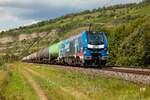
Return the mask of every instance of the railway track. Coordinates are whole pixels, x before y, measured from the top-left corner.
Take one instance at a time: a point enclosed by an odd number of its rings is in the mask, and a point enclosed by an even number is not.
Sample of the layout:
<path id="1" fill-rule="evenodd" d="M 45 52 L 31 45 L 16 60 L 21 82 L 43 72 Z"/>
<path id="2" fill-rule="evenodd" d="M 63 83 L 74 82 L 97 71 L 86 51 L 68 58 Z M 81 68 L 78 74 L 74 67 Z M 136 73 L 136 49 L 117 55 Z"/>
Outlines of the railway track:
<path id="1" fill-rule="evenodd" d="M 139 69 L 133 68 L 123 68 L 114 67 L 110 68 L 102 69 L 103 70 L 110 71 L 119 72 L 133 74 L 141 75 L 145 75 L 149 76 L 150 74 L 150 69 L 141 69 L 137 68 Z"/>
<path id="2" fill-rule="evenodd" d="M 96 75 L 101 75 L 105 77 L 105 76 L 119 79 L 133 82 L 135 83 L 146 84 L 150 85 L 150 69 L 136 68 L 132 68 L 120 67 L 114 66 L 102 68 L 103 69 L 98 68 L 94 68 L 88 67 L 89 68 L 75 66 L 71 66 L 57 65 L 50 65 L 44 64 L 47 66 L 51 67 L 60 68 L 67 71 L 73 71 L 71 72 L 75 71 L 80 72 L 85 74 Z M 42 63 L 41 65 L 43 65 Z"/>
<path id="3" fill-rule="evenodd" d="M 117 67 L 118 66 L 112 67 L 108 67 L 100 69 L 101 68 L 95 68 L 89 67 L 87 68 L 83 67 L 79 67 L 75 66 L 77 67 L 72 66 L 68 66 L 58 65 L 60 66 L 56 65 L 54 65 L 52 66 L 59 67 L 60 67 L 72 69 L 72 68 L 75 69 L 84 70 L 82 69 L 87 70 L 94 70 L 95 72 L 100 71 L 109 71 L 116 72 L 125 73 L 134 74 L 141 75 L 145 75 L 149 76 L 150 74 L 150 69 L 138 68 L 134 68 L 120 67 L 121 66 Z"/>
<path id="4" fill-rule="evenodd" d="M 137 69 L 135 68 L 127 68 L 113 67 L 109 67 L 100 69 L 96 68 L 87 68 L 79 67 L 67 66 L 53 65 L 53 67 L 62 68 L 68 71 L 77 71 L 87 74 L 98 75 L 102 75 L 115 78 L 119 79 L 133 82 L 142 84 L 146 84 L 150 85 L 150 69 L 144 69 L 140 68 L 142 69 L 138 68 Z"/>

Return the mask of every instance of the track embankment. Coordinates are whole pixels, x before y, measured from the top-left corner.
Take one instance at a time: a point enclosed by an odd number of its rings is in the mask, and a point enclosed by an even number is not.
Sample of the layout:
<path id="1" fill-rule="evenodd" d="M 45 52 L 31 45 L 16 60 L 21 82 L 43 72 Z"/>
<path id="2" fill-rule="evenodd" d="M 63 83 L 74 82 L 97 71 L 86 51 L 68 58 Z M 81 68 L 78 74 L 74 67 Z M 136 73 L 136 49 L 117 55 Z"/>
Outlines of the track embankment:
<path id="1" fill-rule="evenodd" d="M 54 67 L 60 68 L 64 68 L 66 70 L 75 71 L 79 71 L 86 74 L 101 75 L 107 76 L 119 79 L 130 81 L 132 82 L 144 84 L 148 84 L 149 86 L 150 82 L 150 69 L 131 68 L 127 68 L 113 67 L 100 69 L 96 68 L 86 68 L 80 67 L 64 66 L 60 66 L 54 65 Z"/>

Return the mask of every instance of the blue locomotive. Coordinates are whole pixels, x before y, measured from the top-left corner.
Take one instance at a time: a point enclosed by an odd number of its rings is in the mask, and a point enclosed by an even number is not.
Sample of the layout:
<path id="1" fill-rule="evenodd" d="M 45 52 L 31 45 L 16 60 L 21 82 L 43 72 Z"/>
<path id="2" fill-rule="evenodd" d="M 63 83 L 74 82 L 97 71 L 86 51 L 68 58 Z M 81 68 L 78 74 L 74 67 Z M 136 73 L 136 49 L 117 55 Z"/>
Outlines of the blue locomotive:
<path id="1" fill-rule="evenodd" d="M 54 63 L 68 65 L 86 66 L 99 66 L 104 65 L 107 63 L 108 59 L 108 45 L 107 38 L 104 32 L 86 31 L 85 31 L 80 34 L 72 37 L 68 39 L 61 41 L 50 46 L 39 51 L 28 56 L 23 58 L 22 60 L 27 62 L 31 62 L 50 63 Z"/>
<path id="2" fill-rule="evenodd" d="M 108 45 L 106 36 L 104 32 L 85 31 L 84 31 L 79 35 L 75 36 L 63 41 L 61 41 L 59 49 L 59 53 L 58 62 L 62 64 L 75 65 L 79 65 L 88 66 L 88 65 L 92 66 L 96 66 L 105 65 L 107 63 L 108 57 Z"/>

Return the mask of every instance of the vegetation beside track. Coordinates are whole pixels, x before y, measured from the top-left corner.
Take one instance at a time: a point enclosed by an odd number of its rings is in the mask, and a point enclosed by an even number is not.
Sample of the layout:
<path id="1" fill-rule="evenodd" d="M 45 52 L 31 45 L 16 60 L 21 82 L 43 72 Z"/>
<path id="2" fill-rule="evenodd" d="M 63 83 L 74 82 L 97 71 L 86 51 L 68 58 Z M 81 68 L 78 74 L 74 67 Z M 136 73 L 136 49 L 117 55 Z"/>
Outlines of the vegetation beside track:
<path id="1" fill-rule="evenodd" d="M 3 85 L 1 85 L 0 90 L 1 90 L 0 93 L 1 98 L 0 99 L 5 100 L 39 100 L 39 99 L 35 92 L 26 80 L 22 75 L 20 71 L 20 66 L 19 68 L 17 64 L 15 65 L 8 65 L 9 70 L 6 72 L 8 73 L 7 78 L 5 74 L 2 74 L 5 72 L 0 73 L 0 76 L 5 75 L 5 77 L 3 77 Z"/>
<path id="2" fill-rule="evenodd" d="M 8 73 L 6 71 L 2 70 L 0 70 L 0 100 L 2 97 L 2 91 L 6 84 L 7 84 L 8 80 Z"/>
<path id="3" fill-rule="evenodd" d="M 15 63 L 9 64 L 7 65 L 9 69 L 10 70 L 4 71 L 5 70 L 0 70 L 0 99 L 13 100 L 13 99 L 18 100 L 39 100 L 39 96 L 32 86 L 24 76 L 23 72 L 28 73 L 28 77 L 29 75 L 37 85 L 39 85 L 42 90 L 47 97 L 48 99 L 53 100 L 130 100 L 146 100 L 150 99 L 150 86 L 131 83 L 126 81 L 119 80 L 107 77 L 101 76 L 102 75 L 89 74 L 85 72 L 82 72 L 70 70 L 64 69 L 66 68 L 55 67 L 51 65 L 47 65 L 31 64 L 17 62 Z"/>
<path id="4" fill-rule="evenodd" d="M 56 100 L 82 100 L 93 100 L 91 99 L 98 100 L 142 100 L 146 100 L 150 99 L 150 86 L 134 84 L 129 82 L 115 79 L 102 76 L 98 75 L 93 75 L 76 71 L 71 71 L 67 70 L 64 68 L 58 68 L 48 65 L 29 64 L 25 63 L 14 63 L 13 66 L 18 66 L 16 70 L 15 68 L 15 73 L 18 73 L 19 69 L 23 70 L 27 72 L 31 75 L 33 79 L 43 90 L 49 99 Z M 22 93 L 29 91 L 31 92 L 30 88 L 26 88 Z M 16 83 L 12 85 L 11 89 L 9 86 L 10 91 L 13 90 L 12 86 L 18 83 L 14 82 Z M 22 78 L 22 74 L 18 74 L 21 76 Z"/>

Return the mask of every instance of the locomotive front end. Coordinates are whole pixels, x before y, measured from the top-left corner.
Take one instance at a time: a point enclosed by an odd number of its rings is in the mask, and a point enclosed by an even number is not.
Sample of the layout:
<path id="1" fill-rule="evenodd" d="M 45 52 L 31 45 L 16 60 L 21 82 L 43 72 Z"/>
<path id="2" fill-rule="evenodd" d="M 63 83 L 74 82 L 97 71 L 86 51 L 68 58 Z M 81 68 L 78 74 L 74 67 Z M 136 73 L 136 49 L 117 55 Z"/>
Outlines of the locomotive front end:
<path id="1" fill-rule="evenodd" d="M 84 36 L 83 43 L 84 59 L 84 64 L 87 65 L 92 65 L 96 66 L 105 65 L 107 63 L 108 57 L 108 50 L 107 39 L 105 33 L 101 32 L 85 32 L 83 38 Z"/>

